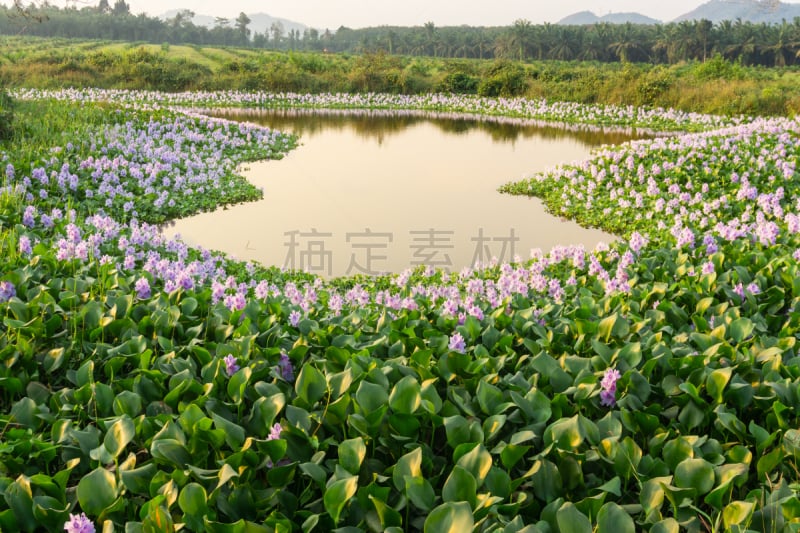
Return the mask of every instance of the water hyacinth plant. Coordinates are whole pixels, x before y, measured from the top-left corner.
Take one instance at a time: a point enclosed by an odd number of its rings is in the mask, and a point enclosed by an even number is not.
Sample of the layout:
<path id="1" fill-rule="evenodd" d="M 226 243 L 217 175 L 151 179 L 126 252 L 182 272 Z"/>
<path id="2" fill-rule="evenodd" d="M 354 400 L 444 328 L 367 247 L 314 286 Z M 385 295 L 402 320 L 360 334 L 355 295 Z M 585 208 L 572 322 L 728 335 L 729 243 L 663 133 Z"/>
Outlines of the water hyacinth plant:
<path id="1" fill-rule="evenodd" d="M 0 453 L 0 529 L 61 531 L 93 525 L 135 531 L 255 531 L 410 530 L 437 531 L 794 531 L 800 521 L 796 460 L 800 453 L 797 338 L 800 325 L 798 121 L 682 117 L 668 111 L 581 108 L 541 118 L 597 123 L 609 114 L 624 123 L 646 115 L 651 124 L 707 130 L 604 148 L 589 159 L 507 187 L 510 192 L 541 195 L 551 210 L 615 232 L 624 239 L 591 251 L 570 245 L 533 253 L 525 262 L 487 265 L 453 273 L 423 267 L 387 277 L 324 280 L 305 274 L 243 263 L 163 237 L 153 223 L 257 195 L 234 171 L 242 160 L 281 156 L 295 140 L 267 129 L 162 108 L 192 104 L 279 105 L 418 106 L 399 97 L 218 94 L 176 95 L 95 91 L 19 92 L 56 126 L 0 153 L 6 176 L 0 204 L 0 241 L 6 262 L 0 283 L 0 385 L 3 437 Z M 428 99 L 429 105 L 512 115 L 543 107 L 542 102 Z"/>

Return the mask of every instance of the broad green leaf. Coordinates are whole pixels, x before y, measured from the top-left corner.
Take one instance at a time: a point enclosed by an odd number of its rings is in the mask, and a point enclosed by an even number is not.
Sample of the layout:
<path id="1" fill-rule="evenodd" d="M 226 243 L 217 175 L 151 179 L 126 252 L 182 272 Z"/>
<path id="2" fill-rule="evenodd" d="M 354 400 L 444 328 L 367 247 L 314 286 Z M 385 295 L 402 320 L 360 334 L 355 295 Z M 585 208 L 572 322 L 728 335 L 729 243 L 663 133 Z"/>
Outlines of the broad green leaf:
<path id="1" fill-rule="evenodd" d="M 701 458 L 696 459 L 687 459 L 683 461 L 676 467 L 674 475 L 674 485 L 680 488 L 694 488 L 699 496 L 708 492 L 713 488 L 715 480 L 715 475 L 713 465 Z"/>
<path id="2" fill-rule="evenodd" d="M 477 482 L 471 473 L 465 469 L 459 466 L 455 466 L 445 482 L 442 492 L 442 497 L 445 502 L 457 502 L 461 501 L 468 502 L 471 508 L 476 506 Z"/>
<path id="3" fill-rule="evenodd" d="M 732 338 L 735 343 L 740 343 L 751 335 L 754 329 L 754 324 L 749 318 L 744 317 L 734 320 L 729 327 L 729 332 Z"/>
<path id="4" fill-rule="evenodd" d="M 136 469 L 121 471 L 121 480 L 128 491 L 134 494 L 149 495 L 149 485 L 157 470 L 156 466 L 152 461 L 145 465 Z"/>
<path id="5" fill-rule="evenodd" d="M 296 378 L 295 387 L 296 394 L 309 406 L 313 405 L 323 397 L 327 390 L 327 382 L 323 374 L 311 364 L 304 364 Z"/>
<path id="6" fill-rule="evenodd" d="M 405 476 L 417 477 L 421 477 L 422 447 L 418 447 L 401 457 L 397 462 L 394 468 L 392 476 L 394 486 L 397 490 L 402 492 L 406 488 Z"/>
<path id="7" fill-rule="evenodd" d="M 173 439 L 159 439 L 153 441 L 150 450 L 153 457 L 179 468 L 183 469 L 192 461 L 192 457 L 184 445 L 178 441 Z"/>
<path id="8" fill-rule="evenodd" d="M 709 394 L 716 403 L 719 404 L 723 402 L 723 393 L 726 386 L 730 380 L 733 370 L 734 369 L 730 367 L 713 370 L 709 375 L 706 382 L 706 387 Z"/>
<path id="9" fill-rule="evenodd" d="M 77 495 L 81 508 L 87 513 L 94 516 L 100 515 L 102 511 L 112 504 L 117 496 L 117 486 L 115 476 L 105 468 L 99 467 L 82 478 L 79 482 L 77 488 Z"/>
<path id="10" fill-rule="evenodd" d="M 424 512 L 430 511 L 433 507 L 435 503 L 435 493 L 433 488 L 427 480 L 421 477 L 417 477 L 405 476 L 405 484 L 406 494 L 410 501 L 418 508 Z"/>
<path id="11" fill-rule="evenodd" d="M 36 521 L 33 512 L 33 499 L 30 479 L 25 476 L 19 476 L 14 482 L 7 486 L 3 492 L 3 496 L 6 502 L 11 509 L 15 518 L 18 527 L 31 531 L 36 527 Z"/>
<path id="12" fill-rule="evenodd" d="M 135 428 L 133 420 L 125 414 L 122 417 L 109 427 L 104 439 L 104 446 L 108 451 L 112 458 L 116 458 L 134 438 L 135 434 Z"/>
<path id="13" fill-rule="evenodd" d="M 391 528 L 402 526 L 402 515 L 383 501 L 369 494 L 369 499 L 375 508 L 380 524 L 384 531 L 386 531 Z"/>
<path id="14" fill-rule="evenodd" d="M 583 441 L 584 437 L 577 416 L 573 416 L 575 417 L 560 419 L 548 426 L 544 433 L 544 441 L 545 445 L 554 444 L 560 449 L 570 452 L 576 451 Z"/>
<path id="15" fill-rule="evenodd" d="M 492 457 L 483 445 L 479 444 L 469 452 L 461 456 L 458 460 L 457 465 L 462 467 L 471 473 L 477 483 L 478 487 L 482 486 L 485 478 L 492 466 Z"/>
<path id="16" fill-rule="evenodd" d="M 471 509 L 469 504 L 465 502 L 445 502 L 437 507 L 429 514 L 424 523 L 424 533 L 464 533 L 472 531 L 474 524 L 474 520 Z"/>
<path id="17" fill-rule="evenodd" d="M 563 488 L 563 481 L 560 473 L 556 465 L 546 459 L 541 459 L 534 462 L 531 468 L 525 475 L 525 477 L 530 477 L 532 482 L 534 494 L 541 500 L 545 502 L 551 502 L 561 495 Z"/>
<path id="18" fill-rule="evenodd" d="M 680 533 L 680 528 L 679 524 L 675 519 L 671 517 L 660 521 L 654 524 L 650 530 L 650 533 Z"/>
<path id="19" fill-rule="evenodd" d="M 366 447 L 362 438 L 358 437 L 353 439 L 343 441 L 338 447 L 339 463 L 348 471 L 352 474 L 356 475 L 359 471 L 366 454 Z"/>
<path id="20" fill-rule="evenodd" d="M 723 521 L 726 528 L 730 528 L 734 525 L 738 525 L 746 523 L 752 515 L 756 506 L 755 502 L 743 501 L 734 501 L 727 505 L 723 511 Z"/>
<path id="21" fill-rule="evenodd" d="M 113 411 L 115 415 L 120 416 L 124 414 L 132 418 L 138 416 L 142 410 L 142 400 L 139 395 L 131 391 L 124 390 L 116 395 L 113 402 Z"/>
<path id="22" fill-rule="evenodd" d="M 361 381 L 355 395 L 357 404 L 365 414 L 376 412 L 388 403 L 388 393 L 386 389 L 380 385 L 372 383 L 368 381 Z"/>
<path id="23" fill-rule="evenodd" d="M 499 414 L 500 408 L 503 404 L 503 394 L 501 390 L 495 386 L 489 383 L 485 379 L 481 379 L 478 383 L 476 394 L 479 405 L 484 414 L 489 415 L 494 415 Z"/>
<path id="24" fill-rule="evenodd" d="M 51 530 L 59 530 L 63 528 L 63 524 L 67 521 L 69 515 L 70 505 L 65 504 L 50 496 L 35 496 L 33 499 L 33 516 L 36 522 L 41 526 L 47 527 Z"/>
<path id="25" fill-rule="evenodd" d="M 607 531 L 617 533 L 635 533 L 636 529 L 633 519 L 624 509 L 614 502 L 608 502 L 602 507 L 597 515 L 597 525 L 598 531 Z"/>
<path id="26" fill-rule="evenodd" d="M 422 399 L 421 394 L 421 386 L 417 379 L 412 376 L 406 376 L 399 381 L 394 386 L 389 397 L 389 406 L 395 413 L 413 415 L 421 404 Z"/>
<path id="27" fill-rule="evenodd" d="M 208 513 L 207 493 L 202 485 L 192 482 L 182 488 L 178 497 L 178 504 L 180 508 L 184 513 L 183 519 L 190 530 L 199 532 L 204 530 L 203 519 Z"/>
<path id="28" fill-rule="evenodd" d="M 178 499 L 179 506 L 184 513 L 199 516 L 204 515 L 207 511 L 207 494 L 205 488 L 200 484 L 192 482 L 183 487 L 180 492 Z"/>
<path id="29" fill-rule="evenodd" d="M 572 503 L 566 502 L 558 509 L 556 517 L 559 529 L 563 532 L 578 533 L 592 533 L 592 527 L 589 518 L 578 510 Z"/>
<path id="30" fill-rule="evenodd" d="M 338 524 L 342 510 L 349 501 L 355 494 L 358 487 L 358 476 L 351 476 L 335 482 L 325 490 L 323 497 L 324 506 L 334 523 Z"/>

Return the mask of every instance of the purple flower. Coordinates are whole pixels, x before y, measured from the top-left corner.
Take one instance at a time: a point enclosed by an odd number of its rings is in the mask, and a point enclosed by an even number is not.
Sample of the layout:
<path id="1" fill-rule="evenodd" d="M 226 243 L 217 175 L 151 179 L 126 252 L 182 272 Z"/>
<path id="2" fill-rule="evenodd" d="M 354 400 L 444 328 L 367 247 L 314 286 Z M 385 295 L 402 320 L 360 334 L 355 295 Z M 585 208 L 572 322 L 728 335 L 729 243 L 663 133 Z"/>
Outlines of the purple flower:
<path id="1" fill-rule="evenodd" d="M 267 440 L 277 440 L 281 438 L 282 427 L 280 423 L 275 423 L 272 427 L 268 436 L 267 435 Z"/>
<path id="2" fill-rule="evenodd" d="M 92 522 L 86 517 L 85 513 L 81 513 L 80 515 L 76 515 L 70 514 L 69 519 L 64 526 L 64 530 L 70 533 L 95 533 L 95 528 Z"/>
<path id="3" fill-rule="evenodd" d="M 137 295 L 138 299 L 146 299 L 151 297 L 151 290 L 149 282 L 146 278 L 142 277 L 137 280 L 135 284 L 135 288 Z"/>
<path id="4" fill-rule="evenodd" d="M 226 366 L 226 372 L 230 377 L 237 372 L 240 368 L 235 357 L 231 354 L 228 354 L 223 360 Z"/>
<path id="5" fill-rule="evenodd" d="M 31 243 L 29 237 L 22 235 L 19 239 L 18 243 L 19 253 L 25 255 L 31 255 L 32 251 Z"/>
<path id="6" fill-rule="evenodd" d="M 603 390 L 600 394 L 601 401 L 601 405 L 608 407 L 613 407 L 616 403 L 615 394 L 616 396 L 616 390 Z"/>
<path id="7" fill-rule="evenodd" d="M 607 369 L 601 381 L 601 386 L 606 390 L 616 390 L 616 382 L 620 379 L 621 375 L 619 371 L 615 369 Z"/>
<path id="8" fill-rule="evenodd" d="M 294 369 L 290 359 L 287 354 L 281 353 L 279 362 L 278 363 L 278 369 L 281 376 L 285 381 L 290 382 L 294 380 Z"/>
<path id="9" fill-rule="evenodd" d="M 299 323 L 301 316 L 301 314 L 296 310 L 295 310 L 290 313 L 289 318 L 289 322 L 292 327 L 296 327 Z"/>
<path id="10" fill-rule="evenodd" d="M 464 353 L 466 348 L 465 341 L 463 337 L 460 333 L 456 332 L 450 338 L 448 347 L 451 351 L 455 351 L 460 353 Z"/>
<path id="11" fill-rule="evenodd" d="M 28 227 L 33 227 L 35 224 L 35 219 L 37 212 L 36 208 L 32 205 L 28 205 L 25 209 L 23 215 L 23 224 Z"/>
<path id="12" fill-rule="evenodd" d="M 733 292 L 736 294 L 742 299 L 744 299 L 745 295 L 744 289 L 742 283 L 739 283 L 734 287 Z"/>
<path id="13" fill-rule="evenodd" d="M 706 275 L 711 274 L 715 272 L 715 267 L 712 261 L 706 261 L 702 266 L 702 267 L 701 271 L 703 275 Z"/>
<path id="14" fill-rule="evenodd" d="M 753 295 L 757 295 L 761 292 L 760 288 L 757 283 L 753 282 L 746 287 L 747 292 L 748 292 Z"/>
<path id="15" fill-rule="evenodd" d="M 0 284 L 0 303 L 5 302 L 16 295 L 16 292 L 14 284 L 8 281 L 2 281 Z"/>
<path id="16" fill-rule="evenodd" d="M 601 401 L 601 405 L 608 407 L 613 407 L 616 403 L 616 382 L 620 379 L 621 375 L 619 371 L 615 369 L 607 369 L 604 374 L 600 384 L 603 389 L 600 394 Z"/>

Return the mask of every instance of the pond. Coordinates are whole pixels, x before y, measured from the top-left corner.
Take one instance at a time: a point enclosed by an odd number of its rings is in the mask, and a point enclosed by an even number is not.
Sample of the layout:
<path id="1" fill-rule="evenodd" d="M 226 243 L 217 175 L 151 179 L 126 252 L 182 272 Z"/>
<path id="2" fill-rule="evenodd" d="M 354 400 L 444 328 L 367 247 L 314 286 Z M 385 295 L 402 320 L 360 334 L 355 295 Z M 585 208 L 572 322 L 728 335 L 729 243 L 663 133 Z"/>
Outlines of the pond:
<path id="1" fill-rule="evenodd" d="M 264 191 L 264 200 L 242 204 L 176 221 L 163 230 L 168 236 L 180 235 L 187 243 L 225 252 L 237 258 L 282 267 L 303 269 L 326 276 L 396 272 L 422 264 L 458 271 L 478 261 L 528 259 L 533 248 L 547 251 L 556 245 L 580 244 L 590 250 L 600 242 L 612 242 L 614 236 L 547 214 L 539 200 L 497 193 L 498 186 L 565 163 L 587 158 L 592 148 L 604 144 L 617 144 L 636 137 L 635 132 L 610 132 L 550 127 L 531 122 L 450 115 L 387 112 L 249 111 L 227 116 L 300 135 L 300 145 L 281 160 L 252 163 L 243 168 L 243 175 Z"/>

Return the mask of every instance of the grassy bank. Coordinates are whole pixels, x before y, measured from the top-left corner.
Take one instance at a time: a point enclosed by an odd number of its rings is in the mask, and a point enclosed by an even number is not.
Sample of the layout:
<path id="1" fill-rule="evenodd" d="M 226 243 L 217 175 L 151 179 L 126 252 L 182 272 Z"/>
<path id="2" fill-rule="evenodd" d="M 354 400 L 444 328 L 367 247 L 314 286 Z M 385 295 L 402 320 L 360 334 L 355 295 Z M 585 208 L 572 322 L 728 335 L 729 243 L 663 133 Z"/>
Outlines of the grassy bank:
<path id="1" fill-rule="evenodd" d="M 489 96 L 517 96 L 583 103 L 666 107 L 691 112 L 731 115 L 796 115 L 800 110 L 800 86 L 797 69 L 746 67 L 716 57 L 704 63 L 679 64 L 667 67 L 662 65 L 543 61 L 523 63 L 505 60 L 468 60 L 395 56 L 380 54 L 357 55 L 298 52 L 274 52 L 245 49 L 94 41 L 90 42 L 26 37 L 0 37 L 4 51 L 0 58 L 0 78 L 13 87 L 59 88 L 66 87 L 96 87 L 172 91 L 195 90 L 234 90 L 307 93 L 370 92 L 405 94 L 448 92 Z"/>

